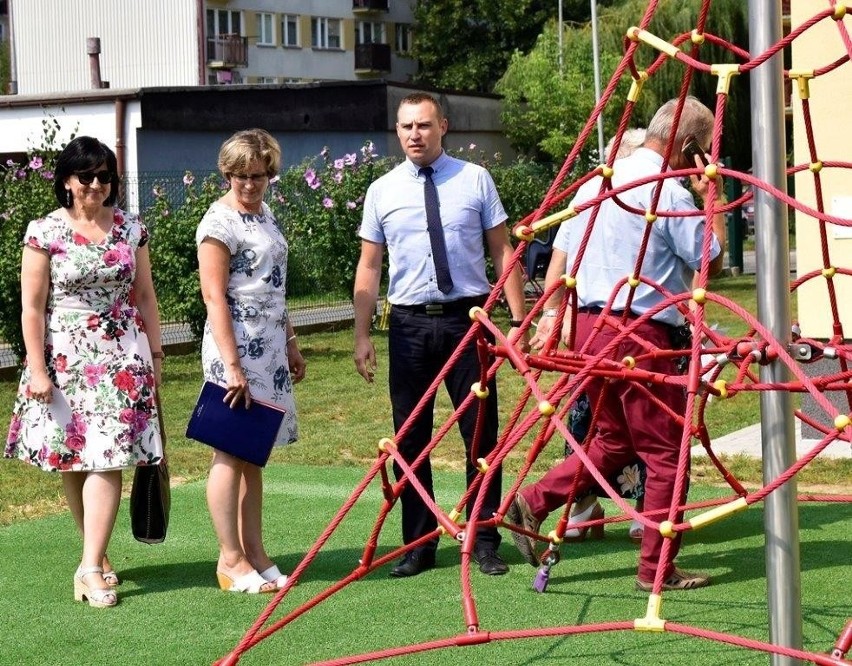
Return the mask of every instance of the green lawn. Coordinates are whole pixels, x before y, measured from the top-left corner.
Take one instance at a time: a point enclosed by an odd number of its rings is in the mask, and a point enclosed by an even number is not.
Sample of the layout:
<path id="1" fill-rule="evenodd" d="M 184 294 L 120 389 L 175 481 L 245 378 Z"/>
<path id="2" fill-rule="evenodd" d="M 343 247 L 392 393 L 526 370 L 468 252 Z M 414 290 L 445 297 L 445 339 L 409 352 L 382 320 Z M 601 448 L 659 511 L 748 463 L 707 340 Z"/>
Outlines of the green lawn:
<path id="1" fill-rule="evenodd" d="M 72 578 L 80 545 L 70 516 L 66 513 L 0 527 L 0 617 L 4 617 L 0 645 L 4 663 L 49 665 L 93 663 L 148 664 L 208 664 L 231 651 L 271 598 L 221 593 L 215 583 L 216 546 L 205 505 L 202 480 L 175 488 L 169 537 L 163 545 L 147 546 L 131 540 L 126 506 L 122 506 L 110 553 L 124 580 L 117 609 L 96 610 L 72 601 Z M 343 589 L 247 653 L 240 664 L 301 664 L 424 641 L 464 635 L 458 544 L 446 538 L 439 549 L 438 568 L 411 579 L 390 579 L 385 567 Z M 512 567 L 508 576 L 490 578 L 472 571 L 473 596 L 483 633 L 634 619 L 645 615 L 647 595 L 633 590 L 637 549 L 627 539 L 625 524 L 608 526 L 606 540 L 566 546 L 563 561 L 554 568 L 546 595 L 531 591 L 534 569 L 523 563 L 507 538 L 501 549 Z M 686 536 L 680 564 L 712 574 L 716 583 L 706 589 L 663 595 L 662 616 L 669 621 L 760 639 L 767 638 L 762 512 L 760 506 Z M 390 660 L 392 664 L 439 666 L 450 664 L 637 664 L 715 666 L 719 664 L 767 664 L 766 655 L 669 633 L 628 632 L 500 642 L 469 648 L 456 648 Z M 274 463 L 266 472 L 266 530 L 271 553 L 285 570 L 292 570 L 362 477 L 363 469 Z M 815 650 L 828 650 L 849 617 L 849 602 L 843 593 L 851 571 L 847 545 L 851 519 L 847 505 L 803 505 L 800 513 L 805 647 Z M 272 617 L 277 620 L 351 572 L 357 565 L 381 501 L 378 486 L 371 486 Z M 461 491 L 461 474 L 441 471 L 436 476 L 439 503 L 451 505 Z M 379 555 L 398 545 L 398 514 L 393 512 L 379 540 Z M 719 489 L 694 487 L 695 499 L 719 494 Z"/>
<path id="2" fill-rule="evenodd" d="M 215 583 L 216 546 L 203 495 L 209 452 L 183 435 L 200 383 L 200 363 L 196 353 L 166 359 L 163 398 L 174 491 L 171 529 L 166 544 L 148 547 L 132 540 L 124 503 L 109 554 L 125 579 L 118 608 L 101 612 L 72 602 L 72 577 L 81 544 L 63 504 L 60 479 L 14 461 L 0 461 L 0 617 L 4 618 L 0 649 L 4 663 L 47 664 L 108 663 L 208 664 L 231 650 L 270 599 L 221 593 Z M 386 337 L 375 334 L 380 367 L 374 384 L 368 385 L 353 371 L 350 331 L 299 336 L 309 373 L 297 390 L 301 441 L 274 453 L 266 473 L 266 527 L 271 554 L 288 572 L 296 566 L 375 459 L 378 439 L 392 435 L 387 383 Z M 389 579 L 386 566 L 336 594 L 245 655 L 240 664 L 297 664 L 466 634 L 461 600 L 458 544 L 445 539 L 439 552 L 439 568 L 410 580 Z M 533 572 L 506 542 L 501 549 L 512 567 L 508 576 L 491 578 L 472 573 L 473 589 L 481 630 L 492 632 L 634 619 L 645 615 L 647 596 L 632 589 L 637 554 L 623 524 L 608 526 L 607 540 L 568 546 L 544 596 L 531 591 Z M 665 594 L 662 615 L 668 620 L 765 640 L 767 632 L 762 506 L 758 506 L 686 536 L 680 563 L 686 568 L 709 571 L 717 583 L 703 590 Z M 391 660 L 392 664 L 655 664 L 670 665 L 766 664 L 768 657 L 725 645 L 663 633 L 623 632 L 516 641 L 427 653 Z M 848 504 L 805 504 L 800 509 L 805 646 L 813 650 L 829 650 L 850 615 L 845 590 L 852 571 L 847 538 L 852 524 Z M 382 497 L 373 484 L 272 617 L 276 620 L 350 573 L 361 556 Z M 434 455 L 439 503 L 451 507 L 461 494 L 460 443 L 454 430 Z M 742 395 L 712 404 L 707 418 L 714 437 L 759 421 L 756 395 Z M 850 493 L 851 461 L 816 461 L 801 473 L 798 487 L 824 486 Z M 691 500 L 725 494 L 716 471 L 694 460 Z M 718 281 L 713 286 L 754 312 L 753 276 Z M 524 387 L 506 365 L 498 375 L 504 419 Z M 760 461 L 737 458 L 726 461 L 738 478 L 752 486 L 760 485 Z M 379 538 L 379 555 L 399 546 L 398 514 L 393 512 Z M 1 429 L 5 431 L 17 381 L 0 381 Z M 709 315 L 732 335 L 746 332 L 742 324 L 720 310 Z M 524 442 L 505 462 L 506 479 L 517 473 L 528 443 Z M 550 446 L 532 471 L 535 477 L 561 455 L 561 446 Z M 436 421 L 448 416 L 448 400 L 440 393 Z"/>

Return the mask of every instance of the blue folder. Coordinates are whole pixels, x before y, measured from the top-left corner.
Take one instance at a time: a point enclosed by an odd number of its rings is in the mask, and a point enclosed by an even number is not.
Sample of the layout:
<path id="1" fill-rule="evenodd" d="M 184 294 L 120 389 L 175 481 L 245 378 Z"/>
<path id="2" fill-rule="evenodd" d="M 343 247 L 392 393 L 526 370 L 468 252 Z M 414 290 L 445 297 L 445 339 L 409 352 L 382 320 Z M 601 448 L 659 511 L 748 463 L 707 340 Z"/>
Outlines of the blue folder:
<path id="1" fill-rule="evenodd" d="M 243 402 L 233 409 L 224 401 L 227 389 L 214 383 L 205 381 L 187 427 L 186 436 L 197 441 L 261 467 L 265 466 L 270 454 L 284 416 L 284 409 L 268 403 L 252 400 L 250 408 L 246 409 Z"/>

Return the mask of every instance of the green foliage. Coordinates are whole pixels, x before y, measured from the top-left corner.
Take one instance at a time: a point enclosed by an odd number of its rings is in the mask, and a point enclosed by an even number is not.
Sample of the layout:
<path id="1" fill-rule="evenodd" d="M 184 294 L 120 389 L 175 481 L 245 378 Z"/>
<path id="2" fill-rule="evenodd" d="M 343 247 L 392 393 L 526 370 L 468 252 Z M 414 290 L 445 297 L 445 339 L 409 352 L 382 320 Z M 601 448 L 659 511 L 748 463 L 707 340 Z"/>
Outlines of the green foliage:
<path id="1" fill-rule="evenodd" d="M 295 296 L 321 291 L 351 295 L 360 248 L 357 232 L 361 222 L 364 196 L 371 182 L 396 166 L 398 159 L 377 156 L 370 141 L 359 150 L 333 159 L 327 149 L 284 172 L 279 180 L 271 185 L 270 205 L 285 230 L 290 248 L 288 267 L 288 293 Z"/>
<path id="2" fill-rule="evenodd" d="M 530 155 L 547 155 L 559 160 L 565 157 L 594 107 L 594 81 L 591 25 L 566 25 L 563 34 L 563 76 L 559 74 L 559 61 L 557 23 L 550 21 L 529 53 L 516 51 L 496 90 L 505 97 L 503 122 L 513 147 Z M 628 28 L 639 23 L 647 7 L 645 0 L 629 0 L 600 12 L 598 21 L 601 87 L 605 89 L 624 52 L 624 38 Z M 748 81 L 745 77 L 734 77 L 726 119 L 723 155 L 732 155 L 734 166 L 750 165 Z M 678 95 L 685 71 L 683 63 L 668 59 L 643 87 L 629 126 L 646 126 L 659 104 Z M 648 30 L 667 41 L 695 28 L 700 0 L 661 0 Z M 747 49 L 747 8 L 738 0 L 717 0 L 709 17 L 706 30 Z M 629 69 L 622 78 L 604 114 L 605 135 L 611 136 L 617 128 L 631 80 Z M 694 75 L 690 91 L 711 108 L 715 107 L 716 76 L 700 73 Z M 706 63 L 735 63 L 735 56 L 707 42 L 699 48 L 698 57 Z M 648 67 L 660 56 L 659 52 L 643 45 L 637 50 L 636 63 L 640 70 Z M 585 155 L 591 155 L 596 134 L 591 133 Z M 688 43 L 680 48 L 689 51 Z"/>
<path id="3" fill-rule="evenodd" d="M 146 211 L 144 218 L 151 232 L 151 256 L 153 279 L 163 320 L 188 323 L 194 336 L 200 339 L 206 317 L 206 310 L 200 294 L 195 230 L 208 208 L 224 194 L 225 187 L 219 174 L 211 174 L 199 185 L 191 173 L 187 172 L 184 177 L 185 193 L 179 205 L 175 205 L 165 194 L 165 190 L 159 185 L 154 186 L 155 203 Z"/>
<path id="4" fill-rule="evenodd" d="M 7 94 L 11 76 L 10 59 L 10 40 L 0 40 L 0 94 Z"/>
<path id="5" fill-rule="evenodd" d="M 0 176 L 0 339 L 7 341 L 18 358 L 23 358 L 25 353 L 21 328 L 21 299 L 20 276 L 23 240 L 27 225 L 32 220 L 40 218 L 58 207 L 53 189 L 54 179 L 53 166 L 56 155 L 66 145 L 58 143 L 60 130 L 58 122 L 52 117 L 42 120 L 43 132 L 40 147 L 29 149 L 26 162 L 18 164 L 9 160 L 1 167 Z"/>

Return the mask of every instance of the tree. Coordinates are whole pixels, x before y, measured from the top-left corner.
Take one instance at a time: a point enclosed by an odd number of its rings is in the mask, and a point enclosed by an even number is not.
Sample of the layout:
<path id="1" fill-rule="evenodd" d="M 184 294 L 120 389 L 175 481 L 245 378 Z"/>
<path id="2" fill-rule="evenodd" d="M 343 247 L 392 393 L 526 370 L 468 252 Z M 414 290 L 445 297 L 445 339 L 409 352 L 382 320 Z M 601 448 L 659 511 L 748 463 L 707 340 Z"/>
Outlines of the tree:
<path id="1" fill-rule="evenodd" d="M 525 52 L 532 47 L 547 20 L 555 16 L 558 8 L 557 0 L 422 0 L 415 6 L 416 35 L 413 46 L 413 55 L 421 62 L 416 82 L 427 85 L 466 91 L 490 92 L 504 72 L 512 54 L 516 50 Z M 562 0 L 564 20 L 569 21 L 588 21 L 590 10 L 589 0 Z M 598 4 L 609 5 L 615 0 L 604 0 Z"/>
<path id="2" fill-rule="evenodd" d="M 516 148 L 528 154 L 542 154 L 558 160 L 564 158 L 594 107 L 591 34 L 590 25 L 570 26 L 563 33 L 563 76 L 559 75 L 556 24 L 550 21 L 529 54 L 515 52 L 508 69 L 495 89 L 505 97 L 503 120 L 508 136 Z M 606 86 L 624 52 L 624 39 L 628 28 L 639 23 L 648 3 L 644 0 L 630 0 L 599 14 L 599 35 L 602 87 Z M 726 118 L 725 144 L 721 154 L 733 156 L 735 166 L 750 165 L 748 77 L 734 77 Z M 668 59 L 643 88 L 631 121 L 631 126 L 645 126 L 661 102 L 678 95 L 685 68 L 680 62 Z M 662 0 L 648 30 L 666 40 L 694 29 L 701 0 Z M 706 31 L 723 37 L 743 48 L 747 48 L 747 8 L 738 0 L 718 0 L 713 4 Z M 604 114 L 605 134 L 610 137 L 617 127 L 631 80 L 628 71 L 622 79 Z M 696 72 L 689 90 L 711 108 L 715 107 L 716 77 Z M 699 52 L 700 61 L 712 63 L 736 63 L 733 54 L 711 44 L 703 44 Z M 650 66 L 660 53 L 643 45 L 635 56 L 639 70 Z"/>

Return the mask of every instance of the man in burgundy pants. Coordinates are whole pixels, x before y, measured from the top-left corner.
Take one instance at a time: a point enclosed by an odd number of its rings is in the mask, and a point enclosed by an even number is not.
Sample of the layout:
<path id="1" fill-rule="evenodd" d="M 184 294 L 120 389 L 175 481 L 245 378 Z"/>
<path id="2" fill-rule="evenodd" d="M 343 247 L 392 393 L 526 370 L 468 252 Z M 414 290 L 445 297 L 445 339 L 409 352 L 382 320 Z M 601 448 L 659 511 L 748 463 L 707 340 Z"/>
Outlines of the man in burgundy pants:
<path id="1" fill-rule="evenodd" d="M 600 406 L 596 429 L 587 454 L 605 477 L 638 456 L 647 464 L 644 512 L 669 508 L 673 499 L 682 428 L 633 382 L 608 380 L 594 379 L 587 387 L 593 409 Z M 632 274 L 648 220 L 608 200 L 603 202 L 576 275 L 578 305 L 576 349 L 580 349 L 591 337 L 587 353 L 595 356 L 618 335 L 620 319 L 627 307 L 628 288 L 623 286 L 613 302 L 613 314 L 597 334 L 592 330 L 618 282 Z M 677 131 L 673 132 L 676 99 L 661 106 L 649 125 L 644 144 L 631 155 L 614 163 L 613 188 L 661 172 L 666 144 L 674 133 L 670 167 L 681 170 L 702 164 L 680 152 L 688 136 L 694 136 L 704 148 L 710 144 L 714 117 L 710 110 L 693 97 L 686 99 Z M 692 272 L 700 267 L 705 222 L 701 216 L 660 216 L 654 221 L 641 273 L 672 294 L 688 292 Z M 546 473 L 539 481 L 520 490 L 510 507 L 505 520 L 535 533 L 548 514 L 563 505 L 579 469 L 577 495 L 581 495 L 595 482 L 577 455 L 572 455 Z M 610 358 L 618 360 L 647 354 L 648 344 L 663 349 L 672 348 L 671 334 L 685 321 L 677 309 L 669 306 L 653 316 L 617 345 Z M 548 285 L 560 279 L 577 253 L 591 213 L 590 208 L 559 228 L 547 276 Z M 639 589 L 650 591 L 659 562 L 663 538 L 658 530 L 645 529 L 636 584 Z M 688 213 L 697 211 L 693 195 L 672 178 L 663 182 L 657 210 Z M 669 563 L 665 570 L 663 589 L 690 589 L 707 585 L 710 577 L 681 570 Z M 634 319 L 663 301 L 663 295 L 643 282 L 636 290 L 626 317 Z M 656 182 L 652 182 L 626 191 L 618 197 L 634 210 L 651 210 Z M 711 274 L 722 270 L 725 221 L 721 213 L 712 219 Z M 685 413 L 686 399 L 681 387 L 658 383 L 651 388 L 654 396 L 679 414 Z M 563 295 L 560 290 L 548 301 L 532 346 L 552 333 L 555 309 Z M 669 375 L 678 374 L 672 358 L 644 359 L 636 367 Z M 535 540 L 513 532 L 514 542 L 529 563 L 536 567 Z M 593 199 L 601 189 L 599 177 L 581 186 L 572 205 Z M 709 181 L 704 175 L 691 177 L 693 189 L 702 198 L 708 195 Z M 671 561 L 677 554 L 681 538 L 674 537 Z M 570 329 L 563 327 L 562 338 L 567 344 Z"/>

